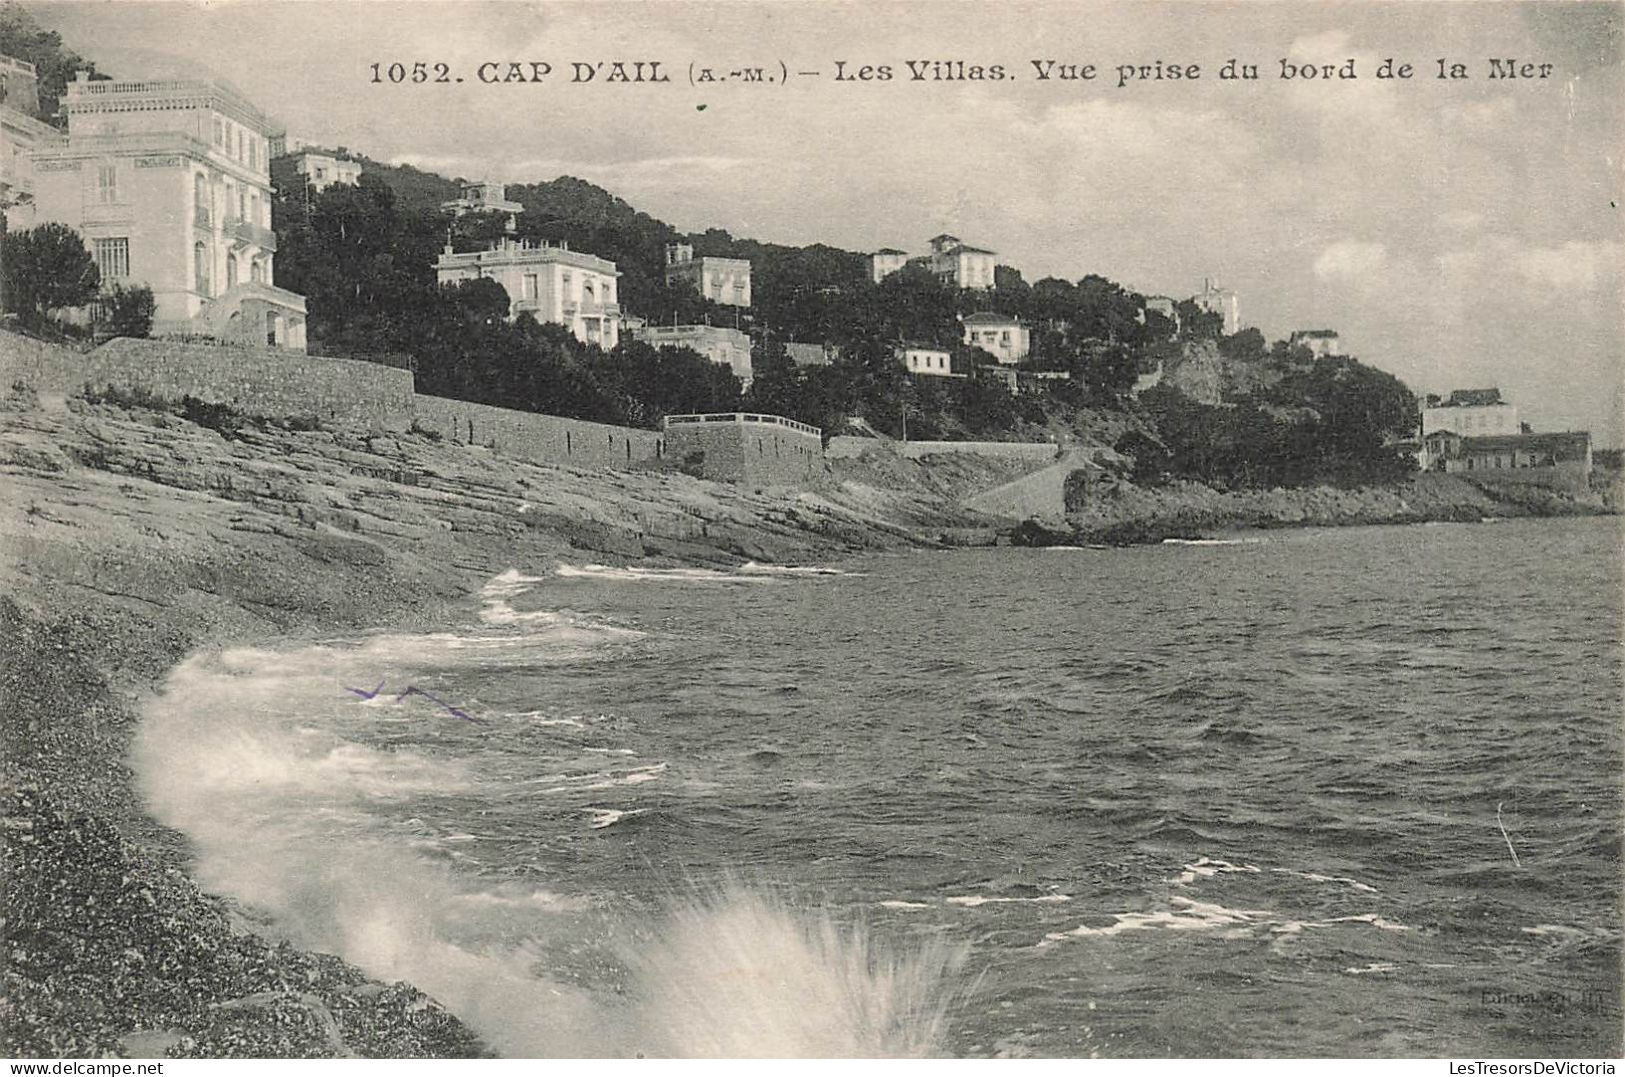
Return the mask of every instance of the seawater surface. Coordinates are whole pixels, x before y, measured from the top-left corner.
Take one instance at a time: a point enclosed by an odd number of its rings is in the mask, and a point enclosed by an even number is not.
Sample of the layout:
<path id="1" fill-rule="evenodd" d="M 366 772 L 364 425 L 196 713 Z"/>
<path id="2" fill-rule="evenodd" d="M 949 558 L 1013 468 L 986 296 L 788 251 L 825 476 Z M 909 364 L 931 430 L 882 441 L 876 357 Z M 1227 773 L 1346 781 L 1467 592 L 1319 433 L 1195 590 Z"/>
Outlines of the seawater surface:
<path id="1" fill-rule="evenodd" d="M 194 839 L 201 881 L 263 912 L 288 937 L 429 990 L 509 1054 L 1618 1055 L 1621 934 L 1621 526 L 1615 518 L 1290 532 L 1127 550 L 975 550 L 874 556 L 834 566 L 716 570 L 522 564 L 492 581 L 467 621 L 427 635 L 381 635 L 197 655 L 176 670 L 145 718 L 134 761 L 157 815 Z"/>

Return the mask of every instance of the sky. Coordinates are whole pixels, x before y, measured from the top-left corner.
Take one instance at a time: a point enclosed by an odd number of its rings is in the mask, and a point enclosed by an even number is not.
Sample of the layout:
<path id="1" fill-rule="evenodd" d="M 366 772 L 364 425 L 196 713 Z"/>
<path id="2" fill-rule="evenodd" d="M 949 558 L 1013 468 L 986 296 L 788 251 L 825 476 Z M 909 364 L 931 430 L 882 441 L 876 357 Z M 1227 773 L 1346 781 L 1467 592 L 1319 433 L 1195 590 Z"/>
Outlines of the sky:
<path id="1" fill-rule="evenodd" d="M 296 137 L 459 176 L 526 183 L 575 174 L 686 231 L 714 227 L 764 241 L 920 251 L 932 235 L 948 230 L 1035 279 L 1100 274 L 1146 294 L 1193 295 L 1209 277 L 1238 292 L 1242 320 L 1275 339 L 1301 328 L 1336 328 L 1348 352 L 1397 375 L 1419 393 L 1498 385 L 1536 430 L 1591 429 L 1599 447 L 1619 446 L 1625 429 L 1625 245 L 1621 217 L 1625 108 L 1620 3 L 1354 2 L 831 2 L 411 2 L 72 3 L 27 2 L 37 19 L 117 78 L 208 72 L 227 78 Z M 572 62 L 658 60 L 674 80 L 665 84 L 570 83 Z M 1005 69 L 1005 81 L 910 81 L 906 60 L 953 60 Z M 371 64 L 445 62 L 457 84 L 373 83 Z M 543 83 L 482 84 L 480 63 L 551 63 Z M 689 84 L 689 68 L 762 67 L 775 82 Z M 1199 78 L 1119 80 L 1117 67 L 1200 64 Z M 1282 63 L 1343 66 L 1353 59 L 1356 79 L 1281 79 Z M 1547 78 L 1488 79 L 1490 58 L 1552 65 Z M 1032 60 L 1097 67 L 1093 80 L 1038 80 Z M 835 81 L 836 63 L 892 67 L 891 81 Z M 1223 63 L 1257 63 L 1259 80 L 1219 79 Z M 1410 79 L 1376 79 L 1385 58 L 1414 68 Z M 1438 79 L 1438 59 L 1465 65 L 1467 79 Z"/>

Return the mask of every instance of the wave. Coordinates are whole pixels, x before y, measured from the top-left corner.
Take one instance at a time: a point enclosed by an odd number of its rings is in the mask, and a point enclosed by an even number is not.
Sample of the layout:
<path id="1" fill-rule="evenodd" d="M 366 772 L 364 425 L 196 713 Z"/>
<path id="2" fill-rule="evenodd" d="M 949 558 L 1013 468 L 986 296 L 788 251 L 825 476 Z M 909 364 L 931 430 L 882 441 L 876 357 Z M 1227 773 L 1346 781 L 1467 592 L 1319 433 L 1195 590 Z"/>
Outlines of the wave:
<path id="1" fill-rule="evenodd" d="M 764 575 L 801 576 L 863 576 L 867 574 L 820 566 L 798 566 L 763 564 L 753 561 L 748 561 L 738 567 L 740 573 Z"/>
<path id="2" fill-rule="evenodd" d="M 1362 913 L 1317 920 L 1284 919 L 1271 910 L 1229 908 L 1218 903 L 1202 902 L 1182 896 L 1170 898 L 1171 908 L 1147 912 L 1125 912 L 1108 914 L 1112 922 L 1104 924 L 1083 924 L 1070 930 L 1048 933 L 1037 945 L 1042 947 L 1073 938 L 1106 937 L 1144 930 L 1204 931 L 1222 929 L 1243 937 L 1264 929 L 1276 937 L 1296 935 L 1308 930 L 1359 924 L 1386 931 L 1411 931 L 1412 927 L 1386 919 L 1377 913 Z"/>
<path id="3" fill-rule="evenodd" d="M 1263 544 L 1269 540 L 1257 538 L 1217 539 L 1201 538 L 1191 539 L 1171 537 L 1162 539 L 1163 545 L 1214 546 L 1230 546 Z"/>
<path id="4" fill-rule="evenodd" d="M 504 1056 L 666 1056 L 839 1057 L 934 1055 L 940 1053 L 947 1012 L 962 993 L 963 950 L 938 942 L 895 953 L 818 911 L 736 886 L 672 902 L 665 915 L 651 918 L 558 892 L 558 888 L 461 875 L 420 848 L 480 837 L 452 829 L 428 843 L 421 818 L 390 823 L 388 807 L 422 797 L 485 800 L 501 792 L 500 779 L 453 754 L 459 737 L 475 746 L 489 727 L 450 722 L 434 739 L 437 755 L 373 748 L 345 734 L 376 727 L 381 715 L 344 691 L 376 670 L 377 654 L 365 644 L 278 651 L 244 649 L 194 657 L 177 666 L 145 711 L 130 757 L 153 816 L 191 838 L 199 883 L 264 914 L 277 931 L 302 947 L 341 955 L 378 980 L 409 980 L 465 1020 Z M 563 784 L 572 789 L 614 788 L 659 779 L 664 763 L 584 774 Z M 591 829 L 627 827 L 640 811 L 585 805 Z M 588 961 L 591 975 L 558 965 L 559 960 Z M 542 652 L 572 645 L 531 641 Z"/>
<path id="5" fill-rule="evenodd" d="M 610 566 L 598 564 L 575 566 L 560 563 L 553 574 L 559 579 L 592 579 L 616 582 L 713 583 L 746 583 L 759 584 L 775 582 L 769 574 L 741 574 L 712 569 L 692 568 L 652 568 L 632 566 Z"/>

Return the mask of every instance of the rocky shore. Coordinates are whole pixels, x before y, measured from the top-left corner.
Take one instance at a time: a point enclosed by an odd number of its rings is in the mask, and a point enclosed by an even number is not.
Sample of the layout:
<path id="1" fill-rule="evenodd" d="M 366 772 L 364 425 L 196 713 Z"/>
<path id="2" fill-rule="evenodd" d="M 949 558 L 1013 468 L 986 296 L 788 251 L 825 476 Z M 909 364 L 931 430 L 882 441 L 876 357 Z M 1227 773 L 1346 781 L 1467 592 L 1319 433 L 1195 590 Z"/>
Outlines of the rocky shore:
<path id="1" fill-rule="evenodd" d="M 427 624 L 511 565 L 534 571 L 565 559 L 668 563 L 809 562 L 869 549 L 934 542 L 929 530 L 987 524 L 923 492 L 883 498 L 868 488 L 789 494 L 754 494 L 665 471 L 591 473 L 527 465 L 424 437 L 376 438 L 250 422 L 220 411 L 183 418 L 171 409 L 94 404 L 15 390 L 0 406 L 0 559 L 7 585 L 0 603 L 0 774 L 4 989 L 0 1004 L 0 1052 L 10 1056 L 331 1057 L 468 1057 L 488 1053 L 470 1029 L 408 984 L 378 984 L 336 957 L 295 950 L 246 910 L 204 893 L 189 879 L 186 841 L 149 819 L 124 758 L 143 702 L 173 664 L 195 648 L 293 635 Z"/>
<path id="2" fill-rule="evenodd" d="M 558 562 L 645 560 L 657 564 L 811 563 L 880 548 L 987 543 L 1009 523 L 961 508 L 965 497 L 1019 476 L 1023 466 L 1001 461 L 870 459 L 837 467 L 814 491 L 757 494 L 667 470 L 592 472 L 532 465 L 420 435 L 376 437 L 251 420 L 220 408 L 36 396 L 15 387 L 0 403 L 0 564 L 7 585 L 0 597 L 0 911 L 5 955 L 0 1050 L 13 1057 L 472 1057 L 490 1052 L 465 1025 L 410 985 L 377 983 L 338 958 L 294 949 L 252 911 L 201 891 L 189 877 L 187 840 L 149 819 L 125 758 L 143 703 L 174 664 L 197 648 L 280 638 L 433 625 L 507 567 L 539 572 Z M 1388 490 L 1219 493 L 1203 488 L 1095 489 L 1062 524 L 1022 529 L 1033 542 L 1134 542 L 1222 529 L 1618 510 L 1614 494 L 1575 499 L 1524 491 L 1516 497 L 1431 478 Z"/>
<path id="3" fill-rule="evenodd" d="M 1421 474 L 1391 485 L 1350 488 L 1323 486 L 1288 489 L 1215 490 L 1197 483 L 1179 482 L 1155 488 L 1118 482 L 1071 490 L 1066 522 L 1025 521 L 1010 533 L 1011 542 L 1022 545 L 1132 545 L 1161 542 L 1166 539 L 1194 539 L 1235 530 L 1453 522 L 1474 523 L 1487 519 L 1618 514 L 1625 501 L 1618 474 L 1595 473 L 1591 491 L 1571 492 L 1535 486 L 1470 480 L 1457 475 Z"/>

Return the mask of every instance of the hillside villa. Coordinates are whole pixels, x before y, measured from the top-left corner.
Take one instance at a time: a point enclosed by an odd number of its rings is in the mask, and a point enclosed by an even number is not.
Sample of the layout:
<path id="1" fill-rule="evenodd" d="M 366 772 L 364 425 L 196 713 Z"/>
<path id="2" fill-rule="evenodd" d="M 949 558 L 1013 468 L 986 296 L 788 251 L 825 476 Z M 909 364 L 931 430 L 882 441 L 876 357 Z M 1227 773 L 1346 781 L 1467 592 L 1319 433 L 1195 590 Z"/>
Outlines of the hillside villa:
<path id="1" fill-rule="evenodd" d="M 578 340 L 612 350 L 618 343 L 622 312 L 616 299 L 619 273 L 614 262 L 589 254 L 570 250 L 569 245 L 502 238 L 486 250 L 457 253 L 448 245 L 435 264 L 438 282 L 443 285 L 487 277 L 502 285 L 510 298 L 509 319 L 527 312 L 539 321 L 565 325 Z"/>
<path id="2" fill-rule="evenodd" d="M 748 260 L 704 256 L 695 258 L 691 244 L 674 242 L 665 247 L 664 280 L 668 287 L 687 287 L 713 302 L 725 305 L 748 307 L 752 305 L 751 282 L 751 264 Z"/>
<path id="3" fill-rule="evenodd" d="M 750 340 L 746 333 L 738 329 L 706 325 L 656 325 L 644 324 L 632 331 L 634 338 L 655 347 L 687 347 L 715 363 L 729 367 L 740 380 L 743 387 L 748 388 L 753 378 Z"/>
<path id="4" fill-rule="evenodd" d="M 1026 358 L 1031 349 L 1031 329 L 1015 317 L 980 311 L 963 318 L 963 343 L 980 348 L 992 354 L 1001 365 L 1014 365 Z"/>

